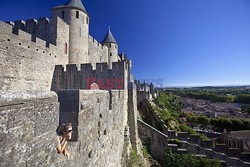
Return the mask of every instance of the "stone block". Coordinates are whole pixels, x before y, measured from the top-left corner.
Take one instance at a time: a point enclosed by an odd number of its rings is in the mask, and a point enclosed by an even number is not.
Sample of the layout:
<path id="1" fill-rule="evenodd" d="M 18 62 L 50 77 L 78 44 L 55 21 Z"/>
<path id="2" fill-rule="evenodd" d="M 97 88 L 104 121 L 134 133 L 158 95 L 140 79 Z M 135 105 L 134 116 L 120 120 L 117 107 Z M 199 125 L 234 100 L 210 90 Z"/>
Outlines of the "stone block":
<path id="1" fill-rule="evenodd" d="M 222 153 L 226 153 L 226 149 L 227 151 L 226 146 L 225 144 L 215 144 L 215 146 L 214 151 Z"/>
<path id="2" fill-rule="evenodd" d="M 240 149 L 236 148 L 228 148 L 227 151 L 227 155 L 231 157 L 236 157 L 240 158 L 241 157 L 241 153 Z"/>
<path id="3" fill-rule="evenodd" d="M 241 156 L 240 159 L 244 160 L 242 161 L 250 162 L 250 152 L 241 152 Z"/>
<path id="4" fill-rule="evenodd" d="M 202 140 L 201 142 L 201 146 L 204 148 L 213 149 L 214 148 L 214 144 L 212 140 Z"/>
<path id="5" fill-rule="evenodd" d="M 168 130 L 167 134 L 170 140 L 171 139 L 176 139 L 177 138 L 176 133 L 176 131 L 174 130 Z"/>
<path id="6" fill-rule="evenodd" d="M 189 142 L 193 144 L 197 144 L 200 145 L 201 141 L 200 137 L 198 136 L 200 135 L 193 134 L 189 136 Z"/>
<path id="7" fill-rule="evenodd" d="M 184 141 L 188 141 L 188 133 L 186 132 L 179 132 L 178 135 L 178 139 Z"/>
<path id="8" fill-rule="evenodd" d="M 176 145 L 178 144 L 168 144 L 168 148 L 170 148 L 171 149 L 173 153 L 177 153 L 178 146 Z"/>

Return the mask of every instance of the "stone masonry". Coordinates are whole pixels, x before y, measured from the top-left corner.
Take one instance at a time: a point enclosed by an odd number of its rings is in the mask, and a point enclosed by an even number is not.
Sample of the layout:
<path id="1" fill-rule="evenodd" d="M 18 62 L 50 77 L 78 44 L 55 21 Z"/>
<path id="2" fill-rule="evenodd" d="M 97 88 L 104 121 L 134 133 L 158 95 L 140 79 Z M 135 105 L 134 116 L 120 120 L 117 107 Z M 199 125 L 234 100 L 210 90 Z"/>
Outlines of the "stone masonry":
<path id="1" fill-rule="evenodd" d="M 85 8 L 80 0 L 70 0 L 67 4 L 52 8 L 52 14 L 51 19 L 46 18 L 32 19 L 4 22 L 0 22 L 0 148 L 0 166 L 14 167 L 19 166 L 53 166 L 58 167 L 62 166 L 117 167 L 121 166 L 122 152 L 127 149 L 124 144 L 124 132 L 131 125 L 130 142 L 138 149 L 137 114 L 136 90 L 128 91 L 128 83 L 134 84 L 130 71 L 132 62 L 123 54 L 118 54 L 118 45 L 110 29 L 101 43 L 96 40 L 89 34 L 89 15 Z M 55 147 L 56 130 L 59 124 L 71 121 L 73 125 L 73 138 L 68 144 L 68 149 L 72 156 L 69 161 L 62 155 L 57 154 Z M 95 84 L 102 90 L 91 90 L 89 84 Z M 105 81 L 104 86 L 100 80 Z M 92 81 L 88 83 L 88 78 Z"/>

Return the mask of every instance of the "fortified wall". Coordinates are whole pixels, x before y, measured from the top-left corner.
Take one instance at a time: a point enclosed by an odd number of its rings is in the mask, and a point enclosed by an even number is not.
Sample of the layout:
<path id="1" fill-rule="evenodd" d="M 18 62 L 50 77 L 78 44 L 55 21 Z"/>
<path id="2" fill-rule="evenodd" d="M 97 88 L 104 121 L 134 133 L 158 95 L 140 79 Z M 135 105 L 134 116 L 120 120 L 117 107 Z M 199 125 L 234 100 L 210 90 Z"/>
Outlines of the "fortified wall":
<path id="1" fill-rule="evenodd" d="M 90 89 L 91 84 L 93 83 L 97 83 L 100 89 L 127 89 L 127 85 L 129 73 L 129 63 L 125 61 L 121 61 L 123 62 L 117 62 L 113 63 L 113 67 L 110 70 L 107 63 L 98 63 L 96 64 L 96 68 L 95 70 L 91 64 L 86 64 L 76 65 L 74 64 L 70 65 L 66 65 L 66 69 L 65 67 L 61 65 L 57 65 L 55 68 L 55 73 L 54 71 L 53 79 L 52 90 L 57 92 L 58 90 L 65 89 Z"/>
<path id="2" fill-rule="evenodd" d="M 89 63 L 92 63 L 93 68 L 96 69 L 96 66 L 95 66 L 97 62 L 104 62 L 108 63 L 108 50 L 107 46 L 104 45 L 100 43 L 95 39 L 91 36 L 89 36 L 89 55 L 92 55 L 90 56 L 89 57 Z"/>
<path id="3" fill-rule="evenodd" d="M 0 21 L 0 142 L 0 158 L 1 166 L 73 166 L 90 166 L 119 167 L 122 163 L 122 153 L 129 149 L 129 144 L 124 144 L 124 130 L 131 131 L 130 140 L 132 146 L 138 150 L 139 141 L 137 127 L 137 111 L 136 92 L 132 77 L 130 73 L 131 61 L 126 58 L 125 54 L 118 56 L 118 45 L 109 30 L 102 45 L 87 33 L 88 27 L 88 15 L 80 0 L 70 0 L 67 4 L 53 8 L 54 13 L 51 19 L 44 18 L 4 23 Z M 73 136 L 68 145 L 68 149 L 72 156 L 70 160 L 56 152 L 56 130 L 59 124 L 69 121 L 73 123 Z M 100 90 L 88 90 L 94 82 Z M 80 44 L 79 53 L 75 52 L 76 43 Z M 79 41 L 88 41 L 82 45 Z M 83 22 L 83 16 L 87 20 Z M 131 90 L 127 87 L 132 85 Z"/>
<path id="4" fill-rule="evenodd" d="M 3 22 L 0 22 L 0 60 L 1 64 L 0 69 L 1 73 L 0 78 L 0 91 L 21 91 L 25 90 L 44 91 L 49 91 L 51 87 L 51 83 L 54 70 L 56 64 L 65 64 L 69 61 L 66 53 L 65 55 L 60 46 L 56 46 L 41 39 L 36 37 L 35 38 L 30 34 L 19 29 L 17 29 L 13 26 Z M 65 24 L 61 19 L 57 17 L 56 21 L 59 27 L 64 27 L 63 32 L 61 29 L 61 34 L 67 33 L 68 28 Z M 60 42 L 61 37 L 56 39 Z"/>
<path id="5" fill-rule="evenodd" d="M 57 95 L 52 92 L 45 92 L 15 93 L 14 96 L 10 93 L 3 95 L 1 92 L 0 101 L 0 137 L 1 141 L 0 146 L 0 154 L 1 166 L 74 166 L 120 166 L 124 140 L 124 130 L 127 123 L 127 116 L 125 111 L 127 111 L 126 99 L 123 90 L 118 91 L 84 90 L 64 90 L 59 93 L 60 111 L 59 115 L 59 105 Z M 61 121 L 71 121 L 73 124 L 74 135 L 68 149 L 72 156 L 71 160 L 68 160 L 62 155 L 57 154 L 55 147 L 55 141 L 56 135 L 55 131 L 59 122 L 59 117 Z"/>

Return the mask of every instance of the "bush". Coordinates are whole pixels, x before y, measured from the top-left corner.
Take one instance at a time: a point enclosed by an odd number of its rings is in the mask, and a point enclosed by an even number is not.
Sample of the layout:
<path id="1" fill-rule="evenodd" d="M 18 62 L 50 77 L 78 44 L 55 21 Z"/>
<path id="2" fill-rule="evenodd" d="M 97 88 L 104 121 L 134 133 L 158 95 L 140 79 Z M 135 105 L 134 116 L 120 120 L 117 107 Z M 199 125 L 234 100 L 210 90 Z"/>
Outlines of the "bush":
<path id="1" fill-rule="evenodd" d="M 138 155 L 136 150 L 134 149 L 132 149 L 130 153 L 129 165 L 135 167 L 137 167 L 138 165 L 138 167 L 143 165 L 143 161 L 142 157 L 139 156 L 141 155 Z"/>
<path id="2" fill-rule="evenodd" d="M 165 167 L 221 167 L 219 161 L 205 158 L 199 158 L 189 154 L 175 154 L 169 149 L 167 149 L 165 153 L 164 162 L 163 160 L 162 166 Z"/>
<path id="3" fill-rule="evenodd" d="M 193 134 L 197 134 L 197 132 L 190 127 L 184 124 L 181 124 L 179 127 L 180 131 L 182 132 L 186 132 L 190 135 Z"/>
<path id="4" fill-rule="evenodd" d="M 209 118 L 205 116 L 196 116 L 192 114 L 186 114 L 187 122 L 191 124 L 192 125 L 199 125 L 203 127 L 205 127 L 209 125 L 209 124 L 213 126 L 213 129 L 217 131 L 222 132 L 223 132 L 225 128 L 227 131 L 231 131 L 246 130 L 250 129 L 250 120 L 248 119 L 229 118 L 220 117 L 218 118 Z"/>
<path id="5" fill-rule="evenodd" d="M 200 136 L 198 137 L 202 140 L 209 140 L 209 138 L 207 138 L 207 137 L 203 135 L 198 133 L 190 127 L 184 124 L 181 124 L 179 127 L 180 131 L 182 132 L 186 132 L 190 135 L 194 134 Z"/>
<path id="6" fill-rule="evenodd" d="M 152 157 L 148 152 L 148 150 L 146 146 L 143 146 L 143 150 L 142 148 L 143 153 L 143 157 L 144 157 L 148 160 L 152 160 L 153 158 Z"/>
<path id="7" fill-rule="evenodd" d="M 177 144 L 178 148 L 181 147 L 182 143 L 180 140 L 176 139 L 172 139 L 167 142 L 170 144 Z"/>
<path id="8" fill-rule="evenodd" d="M 250 95 L 248 94 L 244 94 L 240 95 L 235 98 L 235 102 L 238 103 L 250 104 Z"/>
<path id="9" fill-rule="evenodd" d="M 231 118 L 224 118 L 220 117 L 222 118 L 214 118 L 210 120 L 210 122 L 214 129 L 217 131 L 223 132 L 225 128 L 228 131 L 233 131 L 244 130 L 248 130 L 250 127 L 250 120 L 243 119 Z"/>
<path id="10" fill-rule="evenodd" d="M 249 105 L 245 105 L 241 107 L 241 111 L 247 114 L 250 114 L 250 105 L 248 104 Z"/>

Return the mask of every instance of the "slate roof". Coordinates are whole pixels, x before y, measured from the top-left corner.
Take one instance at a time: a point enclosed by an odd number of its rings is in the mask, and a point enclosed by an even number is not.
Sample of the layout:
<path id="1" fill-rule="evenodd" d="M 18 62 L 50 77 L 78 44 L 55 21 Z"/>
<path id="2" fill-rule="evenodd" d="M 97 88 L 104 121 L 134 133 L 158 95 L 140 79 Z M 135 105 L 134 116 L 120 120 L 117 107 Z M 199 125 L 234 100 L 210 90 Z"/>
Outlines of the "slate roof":
<path id="1" fill-rule="evenodd" d="M 74 8 L 82 11 L 88 15 L 88 14 L 81 0 L 69 0 L 69 2 L 63 5 L 58 6 L 53 8 L 53 9 L 68 8 Z"/>
<path id="2" fill-rule="evenodd" d="M 226 136 L 230 136 L 231 137 L 240 139 L 241 138 L 249 138 L 250 140 L 250 130 L 246 130 L 242 131 L 232 131 Z"/>
<path id="3" fill-rule="evenodd" d="M 110 29 L 110 27 L 105 37 L 101 43 L 112 43 L 117 44 L 117 43 Z"/>

